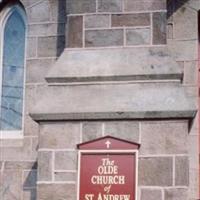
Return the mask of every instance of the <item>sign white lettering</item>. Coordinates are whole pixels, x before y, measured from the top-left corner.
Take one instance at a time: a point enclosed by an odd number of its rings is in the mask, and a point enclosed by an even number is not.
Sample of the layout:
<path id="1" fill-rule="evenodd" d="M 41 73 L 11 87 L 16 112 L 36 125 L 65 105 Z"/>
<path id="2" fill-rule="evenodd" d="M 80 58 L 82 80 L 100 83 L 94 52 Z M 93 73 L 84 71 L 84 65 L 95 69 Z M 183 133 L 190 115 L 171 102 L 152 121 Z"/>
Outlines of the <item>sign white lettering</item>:
<path id="1" fill-rule="evenodd" d="M 118 166 L 119 165 L 116 165 L 114 160 L 110 160 L 109 158 L 103 158 L 102 161 L 101 165 L 98 166 L 97 170 L 97 174 L 93 175 L 91 178 L 91 183 L 94 185 L 107 185 L 105 186 L 104 187 L 104 191 L 106 194 L 99 193 L 96 199 L 94 194 L 85 194 L 85 200 L 130 200 L 130 195 L 128 194 L 110 194 L 110 192 L 112 185 L 125 184 L 125 176 L 123 175 L 119 175 Z"/>

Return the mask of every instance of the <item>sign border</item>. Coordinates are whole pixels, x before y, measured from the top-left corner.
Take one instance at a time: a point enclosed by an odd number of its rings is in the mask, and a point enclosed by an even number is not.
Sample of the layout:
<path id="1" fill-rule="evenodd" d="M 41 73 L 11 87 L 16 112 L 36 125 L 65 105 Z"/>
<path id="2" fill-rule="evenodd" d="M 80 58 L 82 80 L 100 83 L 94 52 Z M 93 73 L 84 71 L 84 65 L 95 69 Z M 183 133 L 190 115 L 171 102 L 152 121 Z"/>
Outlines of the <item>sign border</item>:
<path id="1" fill-rule="evenodd" d="M 78 186 L 77 193 L 77 200 L 81 200 L 79 199 L 80 197 L 80 173 L 81 165 L 80 163 L 81 159 L 81 155 L 85 153 L 92 154 L 111 153 L 117 153 L 126 154 L 130 153 L 134 155 L 135 153 L 135 200 L 137 200 L 138 194 L 138 190 L 137 192 L 138 186 L 138 151 L 137 149 L 131 150 L 132 149 L 128 150 L 130 149 L 126 150 L 79 150 L 78 155 L 78 175 L 77 180 L 78 178 L 77 182 Z"/>

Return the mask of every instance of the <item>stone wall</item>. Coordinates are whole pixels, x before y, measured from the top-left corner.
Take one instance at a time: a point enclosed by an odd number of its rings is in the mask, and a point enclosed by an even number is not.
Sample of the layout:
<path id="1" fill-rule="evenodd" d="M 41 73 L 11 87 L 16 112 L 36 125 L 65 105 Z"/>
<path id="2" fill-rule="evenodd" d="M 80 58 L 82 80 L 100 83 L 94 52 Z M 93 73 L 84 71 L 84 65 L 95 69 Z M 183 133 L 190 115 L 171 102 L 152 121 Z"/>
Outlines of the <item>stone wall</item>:
<path id="1" fill-rule="evenodd" d="M 139 153 L 139 169 L 138 200 L 173 200 L 177 199 L 184 200 L 188 200 L 190 196 L 188 192 L 189 184 L 189 156 L 188 121 L 179 120 L 179 121 L 172 120 L 168 121 L 140 121 L 126 120 L 124 121 L 100 121 L 62 122 L 58 123 L 44 122 L 40 125 L 40 136 L 38 164 L 38 194 L 38 198 L 46 200 L 50 198 L 54 200 L 59 198 L 75 200 L 77 192 L 77 173 L 78 167 L 77 144 L 86 141 L 107 135 L 117 137 L 131 141 L 137 142 L 142 144 Z"/>
<path id="2" fill-rule="evenodd" d="M 136 46 L 141 45 L 145 46 L 166 44 L 166 0 L 137 1 L 127 0 L 126 1 L 120 0 L 96 0 L 98 1 L 90 0 L 67 0 L 68 24 L 68 29 L 66 46 L 70 48 L 97 47 L 104 47 L 113 46 L 117 47 L 124 46 Z"/>
<path id="3" fill-rule="evenodd" d="M 77 181 L 77 153 L 76 144 L 109 134 L 114 136 L 137 142 L 142 144 L 139 153 L 139 177 L 138 200 L 194 200 L 198 198 L 198 118 L 191 122 L 187 120 L 177 120 L 173 119 L 163 120 L 139 120 L 101 121 L 79 121 L 73 122 L 65 121 L 43 122 L 39 125 L 29 116 L 29 112 L 35 105 L 48 86 L 45 81 L 45 77 L 50 68 L 56 61 L 65 47 L 72 48 L 101 48 L 166 46 L 166 34 L 168 47 L 177 62 L 184 70 L 183 85 L 190 96 L 197 98 L 197 12 L 200 8 L 200 0 L 180 1 L 169 1 L 168 10 L 168 24 L 165 28 L 166 17 L 166 0 L 42 0 L 21 0 L 26 9 L 28 20 L 26 75 L 25 126 L 23 139 L 0 141 L 0 197 L 4 200 L 36 200 L 36 192 L 39 200 L 76 199 Z"/>
<path id="4" fill-rule="evenodd" d="M 46 0 L 42 1 L 36 0 L 23 0 L 20 2 L 24 5 L 27 15 L 27 21 L 28 25 L 27 30 L 26 68 L 25 108 L 24 139 L 18 139 L 0 140 L 0 199 L 5 200 L 11 200 L 15 199 L 20 200 L 36 200 L 37 162 L 38 139 L 39 127 L 37 123 L 33 121 L 29 115 L 29 111 L 35 104 L 38 98 L 38 96 L 44 89 L 46 87 L 45 76 L 50 67 L 55 63 L 56 58 L 60 55 L 64 48 L 65 44 L 65 32 L 66 0 Z"/>
<path id="5" fill-rule="evenodd" d="M 169 1 L 168 6 L 168 29 L 167 33 L 168 33 L 167 39 L 168 47 L 177 62 L 183 67 L 184 71 L 183 84 L 191 94 L 196 100 L 198 103 L 198 20 L 198 12 L 200 9 L 200 0 L 190 0 L 188 1 Z M 190 160 L 190 181 L 189 179 L 190 187 L 190 199 L 197 199 L 199 187 L 198 182 L 198 173 L 199 169 L 198 164 L 198 153 L 194 153 L 198 151 L 198 135 L 199 129 L 198 116 L 197 116 L 189 132 L 189 138 L 190 144 L 189 148 Z"/>

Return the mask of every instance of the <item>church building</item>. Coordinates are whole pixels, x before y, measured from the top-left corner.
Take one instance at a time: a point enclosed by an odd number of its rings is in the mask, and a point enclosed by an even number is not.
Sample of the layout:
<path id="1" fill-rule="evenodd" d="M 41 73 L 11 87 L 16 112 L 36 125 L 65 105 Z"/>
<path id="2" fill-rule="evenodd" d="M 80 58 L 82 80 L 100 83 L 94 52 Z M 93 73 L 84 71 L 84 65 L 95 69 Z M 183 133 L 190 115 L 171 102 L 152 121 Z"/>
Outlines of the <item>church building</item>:
<path id="1" fill-rule="evenodd" d="M 199 114 L 200 102 L 200 78 L 199 74 L 200 64 L 200 0 L 0 0 L 0 200 L 200 200 L 200 123 Z"/>

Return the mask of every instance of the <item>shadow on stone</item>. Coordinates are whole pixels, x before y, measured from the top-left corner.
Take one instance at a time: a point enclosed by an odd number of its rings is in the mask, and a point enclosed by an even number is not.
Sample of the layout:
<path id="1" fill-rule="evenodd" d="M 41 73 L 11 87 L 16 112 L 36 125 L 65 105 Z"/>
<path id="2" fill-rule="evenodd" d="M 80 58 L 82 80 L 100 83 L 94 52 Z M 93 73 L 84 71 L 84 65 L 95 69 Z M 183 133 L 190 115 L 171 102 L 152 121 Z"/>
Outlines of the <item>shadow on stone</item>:
<path id="1" fill-rule="evenodd" d="M 36 189 L 37 177 L 37 162 L 35 162 L 30 171 L 27 172 L 26 179 L 24 181 L 23 186 L 23 190 L 25 195 L 28 195 L 28 198 L 31 200 L 37 200 L 37 193 Z"/>
<path id="2" fill-rule="evenodd" d="M 177 10 L 181 7 L 190 0 L 167 0 L 167 18 L 169 19 L 173 14 L 173 13 L 177 12 L 175 11 Z"/>
<path id="3" fill-rule="evenodd" d="M 63 51 L 65 47 L 65 42 L 66 38 L 65 40 L 66 24 L 66 1 L 64 0 L 58 0 L 58 11 L 57 24 L 58 22 L 57 31 L 57 57 L 59 57 Z"/>

